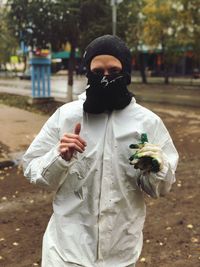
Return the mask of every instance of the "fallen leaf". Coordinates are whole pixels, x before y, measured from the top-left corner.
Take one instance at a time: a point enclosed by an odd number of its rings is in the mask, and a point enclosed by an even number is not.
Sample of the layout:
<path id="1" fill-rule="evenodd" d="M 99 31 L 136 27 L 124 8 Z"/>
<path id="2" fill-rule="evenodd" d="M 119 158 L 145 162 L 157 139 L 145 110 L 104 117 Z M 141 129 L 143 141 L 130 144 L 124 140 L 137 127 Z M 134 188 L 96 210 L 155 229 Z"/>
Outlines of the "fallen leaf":
<path id="1" fill-rule="evenodd" d="M 146 262 L 146 260 L 143 256 L 140 260 L 140 262 Z"/>
<path id="2" fill-rule="evenodd" d="M 190 199 L 194 198 L 194 195 L 189 195 L 191 196 L 186 197 L 186 199 Z"/>
<path id="3" fill-rule="evenodd" d="M 180 180 L 177 182 L 177 186 L 180 187 L 182 186 L 182 182 Z"/>
<path id="4" fill-rule="evenodd" d="M 191 240 L 192 243 L 198 243 L 199 242 L 198 238 L 192 237 Z"/>
<path id="5" fill-rule="evenodd" d="M 188 224 L 187 227 L 189 229 L 193 229 L 194 228 L 192 224 Z"/>

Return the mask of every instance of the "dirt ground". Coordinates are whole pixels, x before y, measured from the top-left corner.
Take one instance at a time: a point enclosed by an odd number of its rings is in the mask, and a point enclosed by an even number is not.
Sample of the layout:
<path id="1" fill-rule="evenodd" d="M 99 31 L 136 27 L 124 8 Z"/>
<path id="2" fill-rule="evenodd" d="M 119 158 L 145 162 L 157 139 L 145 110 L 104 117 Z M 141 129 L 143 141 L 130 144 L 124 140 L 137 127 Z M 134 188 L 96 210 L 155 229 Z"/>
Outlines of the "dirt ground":
<path id="1" fill-rule="evenodd" d="M 200 110 L 196 108 L 190 108 L 165 105 L 143 103 L 143 105 L 149 108 L 161 116 L 169 131 L 180 154 L 180 159 L 177 171 L 177 181 L 173 186 L 172 190 L 165 198 L 161 198 L 156 200 L 146 197 L 147 211 L 147 217 L 144 230 L 144 244 L 142 254 L 136 267 L 200 267 L 200 215 L 199 211 L 200 197 L 199 191 L 200 185 L 200 170 L 199 166 L 200 156 Z M 41 258 L 41 246 L 43 234 L 52 211 L 51 201 L 53 194 L 30 184 L 23 176 L 21 166 L 0 169 L 0 267 L 23 267 L 40 266 Z M 8 152 L 24 151 L 47 117 L 13 108 L 9 108 L 10 115 L 7 115 L 7 121 L 10 120 L 10 124 L 5 124 L 6 119 L 2 111 L 6 107 L 0 106 L 1 110 L 0 121 L 1 125 L 5 126 L 6 131 L 1 130 L 0 137 L 1 142 L 0 155 L 1 159 L 6 159 Z M 12 116 L 16 119 L 11 120 Z"/>

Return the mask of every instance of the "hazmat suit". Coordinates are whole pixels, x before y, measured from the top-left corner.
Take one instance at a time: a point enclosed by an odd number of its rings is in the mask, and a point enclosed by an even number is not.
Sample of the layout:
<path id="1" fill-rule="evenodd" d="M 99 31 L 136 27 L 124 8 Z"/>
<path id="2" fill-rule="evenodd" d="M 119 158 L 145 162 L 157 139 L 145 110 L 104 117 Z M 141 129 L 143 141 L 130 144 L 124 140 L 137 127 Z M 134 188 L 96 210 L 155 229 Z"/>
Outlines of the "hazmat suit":
<path id="1" fill-rule="evenodd" d="M 171 185 L 175 182 L 175 172 L 178 159 L 178 155 L 170 136 L 161 119 L 154 113 L 136 103 L 135 98 L 123 109 L 99 114 L 92 114 L 84 112 L 83 105 L 86 97 L 84 92 L 78 100 L 61 106 L 48 120 L 28 149 L 23 159 L 25 175 L 31 182 L 55 191 L 55 196 L 53 202 L 53 213 L 47 227 L 43 240 L 43 246 L 42 267 L 69 267 L 73 266 L 92 267 L 133 267 L 138 259 L 141 252 L 143 239 L 142 233 L 146 212 L 144 200 L 144 192 L 155 198 L 166 194 L 171 189 Z M 162 170 L 156 173 L 150 172 L 146 173 L 129 165 L 129 159 L 131 155 L 130 144 L 140 142 L 141 133 L 146 133 L 150 143 L 159 145 L 163 152 L 164 158 Z M 68 162 L 61 157 L 58 148 L 59 140 L 65 132 L 72 132 L 76 123 L 81 123 L 81 130 L 80 135 L 88 144 L 83 154 L 78 153 Z"/>

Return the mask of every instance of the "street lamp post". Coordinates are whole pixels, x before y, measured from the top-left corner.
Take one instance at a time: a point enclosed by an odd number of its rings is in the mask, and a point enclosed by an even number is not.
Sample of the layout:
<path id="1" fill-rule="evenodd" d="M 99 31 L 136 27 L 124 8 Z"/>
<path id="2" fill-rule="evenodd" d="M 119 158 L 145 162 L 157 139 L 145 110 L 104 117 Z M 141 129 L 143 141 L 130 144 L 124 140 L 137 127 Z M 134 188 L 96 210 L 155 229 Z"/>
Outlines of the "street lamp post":
<path id="1" fill-rule="evenodd" d="M 117 4 L 121 3 L 123 0 L 111 0 L 112 12 L 112 34 L 115 35 L 116 35 L 117 31 Z"/>

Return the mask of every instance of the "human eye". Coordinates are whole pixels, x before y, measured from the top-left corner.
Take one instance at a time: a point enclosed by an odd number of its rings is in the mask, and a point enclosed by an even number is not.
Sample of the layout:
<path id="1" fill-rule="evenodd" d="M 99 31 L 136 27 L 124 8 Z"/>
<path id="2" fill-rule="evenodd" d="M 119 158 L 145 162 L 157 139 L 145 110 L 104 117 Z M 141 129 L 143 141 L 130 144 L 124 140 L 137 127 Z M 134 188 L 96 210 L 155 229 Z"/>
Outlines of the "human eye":
<path id="1" fill-rule="evenodd" d="M 121 71 L 121 69 L 117 67 L 113 67 L 109 69 L 109 74 L 111 75 L 115 74 L 119 74 Z"/>
<path id="2" fill-rule="evenodd" d="M 95 68 L 91 71 L 94 73 L 98 75 L 103 75 L 104 74 L 104 70 L 100 68 Z"/>

